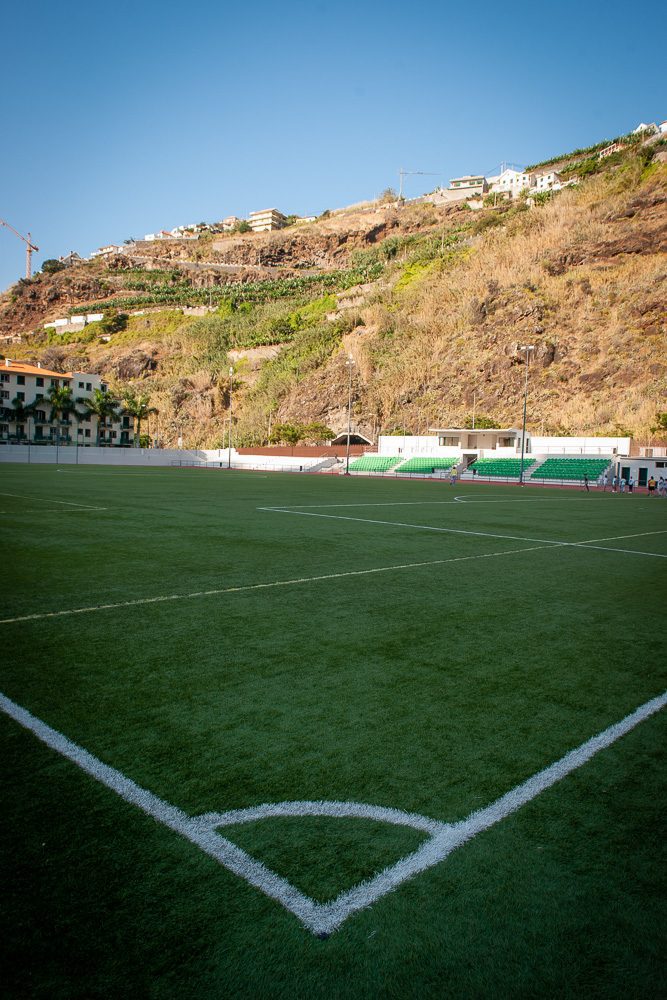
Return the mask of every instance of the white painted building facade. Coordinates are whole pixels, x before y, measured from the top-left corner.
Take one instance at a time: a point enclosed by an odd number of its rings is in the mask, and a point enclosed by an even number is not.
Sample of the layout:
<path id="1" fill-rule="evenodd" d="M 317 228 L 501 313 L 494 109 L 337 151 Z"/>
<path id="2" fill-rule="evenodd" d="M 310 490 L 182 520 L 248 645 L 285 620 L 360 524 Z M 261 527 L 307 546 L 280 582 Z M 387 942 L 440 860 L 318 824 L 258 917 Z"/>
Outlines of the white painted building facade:
<path id="1" fill-rule="evenodd" d="M 248 220 L 250 227 L 253 232 L 260 232 L 277 230 L 283 228 L 287 218 L 278 210 L 274 208 L 264 210 L 260 210 L 249 213 Z"/>
<path id="2" fill-rule="evenodd" d="M 93 414 L 79 418 L 60 415 L 52 419 L 49 393 L 52 388 L 71 388 L 73 402 L 83 401 L 76 408 L 81 415 L 85 409 L 85 399 L 92 397 L 96 388 L 106 392 L 108 385 L 99 374 L 77 372 L 61 373 L 36 365 L 6 359 L 0 363 L 0 445 L 28 440 L 38 444 L 58 441 L 63 444 L 95 445 L 98 439 L 97 417 Z M 106 445 L 132 445 L 133 434 L 131 417 L 122 416 L 99 431 L 99 443 Z M 12 405 L 14 400 L 31 409 L 29 415 L 21 416 Z"/>

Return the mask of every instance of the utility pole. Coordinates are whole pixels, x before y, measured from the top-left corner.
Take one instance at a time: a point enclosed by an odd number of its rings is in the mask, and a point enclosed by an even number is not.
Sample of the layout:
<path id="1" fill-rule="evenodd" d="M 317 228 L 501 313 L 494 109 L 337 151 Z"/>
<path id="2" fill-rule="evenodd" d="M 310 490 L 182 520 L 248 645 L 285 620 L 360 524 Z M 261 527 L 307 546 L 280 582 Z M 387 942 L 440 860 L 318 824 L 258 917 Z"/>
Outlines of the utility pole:
<path id="1" fill-rule="evenodd" d="M 349 476 L 350 447 L 351 425 L 352 386 L 352 370 L 354 366 L 354 360 L 351 353 L 345 363 L 348 370 L 348 422 L 347 433 L 346 456 L 346 469 L 345 474 Z"/>
<path id="2" fill-rule="evenodd" d="M 233 377 L 234 369 L 230 365 L 229 372 L 229 421 L 228 444 L 228 469 L 231 469 L 232 428 L 233 402 Z"/>
<path id="3" fill-rule="evenodd" d="M 522 432 L 521 459 L 519 484 L 524 486 L 524 463 L 525 447 L 526 425 L 529 364 L 529 356 L 535 349 L 534 345 L 517 345 L 517 351 L 525 352 L 525 363 L 526 367 L 524 393 L 523 418 Z"/>
<path id="4" fill-rule="evenodd" d="M 25 237 L 12 226 L 4 220 L 0 219 L 0 225 L 3 225 L 11 231 L 26 244 L 26 279 L 31 279 L 31 257 L 33 252 L 36 252 L 40 249 L 32 243 L 30 232 Z"/>

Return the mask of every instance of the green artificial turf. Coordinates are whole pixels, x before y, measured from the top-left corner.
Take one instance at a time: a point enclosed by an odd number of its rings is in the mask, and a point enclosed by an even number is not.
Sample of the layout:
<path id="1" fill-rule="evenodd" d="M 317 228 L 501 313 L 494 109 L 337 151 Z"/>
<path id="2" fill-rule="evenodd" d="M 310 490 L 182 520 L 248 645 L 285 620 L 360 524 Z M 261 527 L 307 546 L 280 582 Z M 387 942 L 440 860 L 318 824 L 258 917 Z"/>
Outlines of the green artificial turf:
<path id="1" fill-rule="evenodd" d="M 446 821 L 464 819 L 664 690 L 666 560 L 642 553 L 667 554 L 667 503 L 658 499 L 552 489 L 195 470 L 0 465 L 3 571 L 2 619 L 50 614 L 0 625 L 0 692 L 160 798 L 192 815 L 286 801 L 335 800 L 398 808 Z M 98 783 L 4 715 L 0 715 L 3 899 L 0 938 L 3 989 L 10 997 L 408 997 L 659 996 L 662 989 L 664 713 L 648 720 L 525 807 L 343 924 L 327 941 L 318 940 L 288 911 Z M 290 817 L 227 827 L 220 832 L 316 900 L 328 900 L 418 847 L 423 833 L 374 821 Z M 591 541 L 600 548 L 550 545 L 550 541 Z"/>

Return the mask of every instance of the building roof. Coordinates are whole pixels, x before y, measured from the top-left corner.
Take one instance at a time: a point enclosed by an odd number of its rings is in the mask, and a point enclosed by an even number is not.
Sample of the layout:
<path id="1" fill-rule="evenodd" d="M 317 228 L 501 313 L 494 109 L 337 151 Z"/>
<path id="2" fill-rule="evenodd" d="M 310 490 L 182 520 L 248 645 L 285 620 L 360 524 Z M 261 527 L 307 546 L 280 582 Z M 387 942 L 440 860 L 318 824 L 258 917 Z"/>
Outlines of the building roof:
<path id="1" fill-rule="evenodd" d="M 453 435 L 465 433 L 480 434 L 512 434 L 521 435 L 521 430 L 513 427 L 501 428 L 463 428 L 459 427 L 451 428 L 436 428 L 430 427 L 429 429 L 432 433 L 440 435 Z"/>
<path id="2" fill-rule="evenodd" d="M 450 184 L 456 181 L 473 180 L 477 180 L 477 181 L 485 179 L 483 174 L 481 175 L 465 175 L 457 177 L 450 179 Z"/>
<path id="3" fill-rule="evenodd" d="M 57 372 L 40 366 L 19 362 L 11 361 L 10 359 L 6 359 L 0 363 L 0 371 L 10 371 L 19 374 L 25 374 L 70 379 L 72 378 L 72 373 L 67 373 Z"/>

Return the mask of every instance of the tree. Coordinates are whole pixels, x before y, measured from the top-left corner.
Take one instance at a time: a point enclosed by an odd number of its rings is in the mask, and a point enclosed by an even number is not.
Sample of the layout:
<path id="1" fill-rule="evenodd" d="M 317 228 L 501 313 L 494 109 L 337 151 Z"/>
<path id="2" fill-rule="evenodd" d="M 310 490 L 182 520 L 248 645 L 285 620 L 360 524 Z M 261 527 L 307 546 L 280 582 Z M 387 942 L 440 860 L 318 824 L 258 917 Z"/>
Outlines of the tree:
<path id="1" fill-rule="evenodd" d="M 399 197 L 397 193 L 391 186 L 382 191 L 378 200 L 380 204 L 387 204 L 392 203 L 398 201 Z"/>
<path id="2" fill-rule="evenodd" d="M 12 409 L 5 408 L 5 413 L 8 419 L 19 424 L 28 423 L 29 429 L 29 421 L 34 415 L 35 403 L 27 404 L 17 396 L 12 401 L 11 405 Z M 28 433 L 28 440 L 30 440 L 30 434 Z M 18 438 L 18 430 L 17 432 L 17 440 Z"/>
<path id="3" fill-rule="evenodd" d="M 136 395 L 133 391 L 129 390 L 124 394 L 123 401 L 123 411 L 132 417 L 135 423 L 134 436 L 134 447 L 140 446 L 141 440 L 141 426 L 142 420 L 146 420 L 151 413 L 157 413 L 157 408 L 149 406 L 149 397 L 145 394 Z"/>
<path id="4" fill-rule="evenodd" d="M 65 269 L 65 264 L 56 259 L 47 259 L 42 264 L 41 269 L 44 274 L 52 274 Z"/>
<path id="5" fill-rule="evenodd" d="M 56 386 L 52 386 L 49 391 L 47 402 L 51 409 L 50 420 L 53 425 L 54 421 L 56 425 L 56 444 L 60 445 L 60 422 L 66 420 L 70 415 L 75 414 L 78 420 L 79 415 L 76 410 L 76 407 L 71 388 L 66 386 L 60 387 Z"/>
<path id="6" fill-rule="evenodd" d="M 652 434 L 658 434 L 662 436 L 663 434 L 667 433 L 667 412 L 656 412 L 656 424 L 650 428 Z"/>
<path id="7" fill-rule="evenodd" d="M 126 329 L 129 319 L 128 314 L 122 312 L 115 315 L 105 317 L 100 323 L 100 330 L 105 334 L 112 334 L 123 331 Z"/>
<path id="8" fill-rule="evenodd" d="M 500 423 L 493 418 L 481 414 L 477 415 L 473 418 L 473 414 L 469 414 L 464 418 L 463 425 L 466 429 L 473 429 L 473 419 L 474 421 L 474 429 L 478 430 L 490 428 L 495 429 L 500 428 Z"/>
<path id="9" fill-rule="evenodd" d="M 332 440 L 335 435 L 333 431 L 327 426 L 320 422 L 313 422 L 306 425 L 301 428 L 303 439 L 308 443 L 317 444 L 321 444 Z"/>
<path id="10" fill-rule="evenodd" d="M 279 424 L 274 427 L 271 435 L 270 442 L 278 444 L 283 443 L 289 445 L 296 445 L 302 436 L 302 426 L 291 424 Z"/>
<path id="11" fill-rule="evenodd" d="M 237 225 L 235 229 L 236 233 L 246 233 L 251 231 L 250 224 L 245 220 L 241 220 Z"/>
<path id="12" fill-rule="evenodd" d="M 113 395 L 109 390 L 103 390 L 95 387 L 92 397 L 87 397 L 79 398 L 78 402 L 84 406 L 86 416 L 93 415 L 97 417 L 96 437 L 96 446 L 100 445 L 100 430 L 107 427 L 109 418 L 117 418 L 119 401 Z"/>

